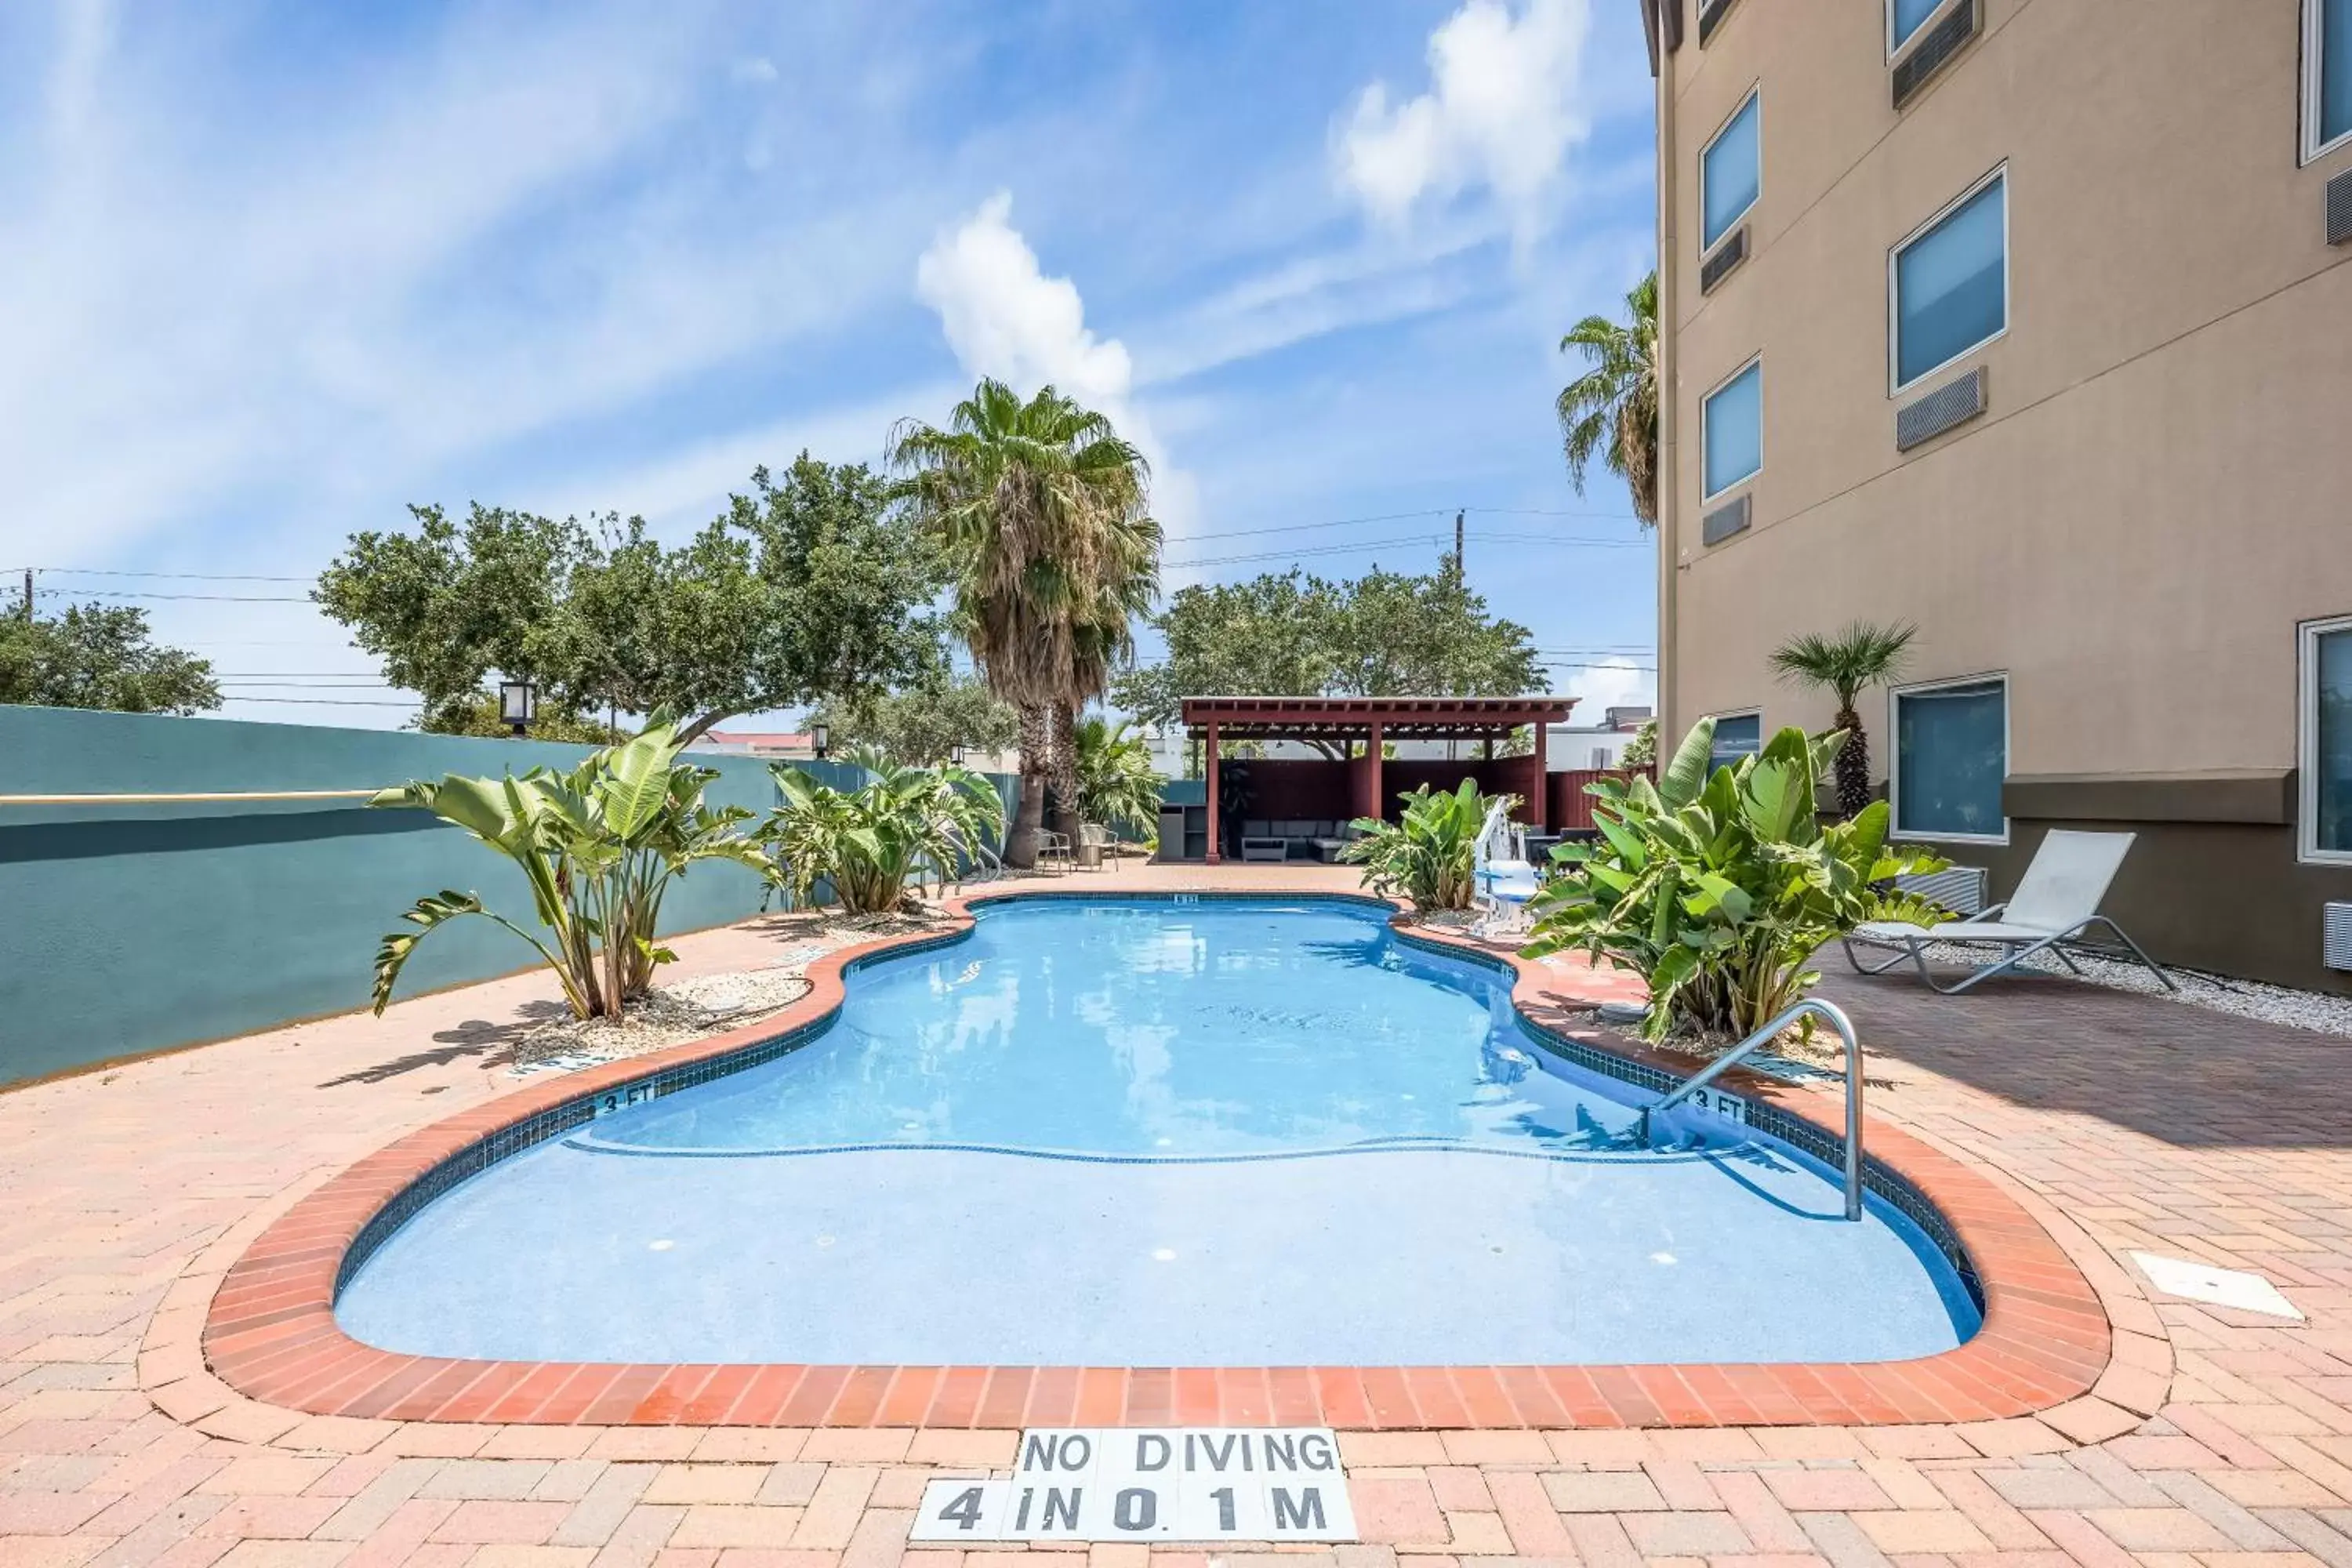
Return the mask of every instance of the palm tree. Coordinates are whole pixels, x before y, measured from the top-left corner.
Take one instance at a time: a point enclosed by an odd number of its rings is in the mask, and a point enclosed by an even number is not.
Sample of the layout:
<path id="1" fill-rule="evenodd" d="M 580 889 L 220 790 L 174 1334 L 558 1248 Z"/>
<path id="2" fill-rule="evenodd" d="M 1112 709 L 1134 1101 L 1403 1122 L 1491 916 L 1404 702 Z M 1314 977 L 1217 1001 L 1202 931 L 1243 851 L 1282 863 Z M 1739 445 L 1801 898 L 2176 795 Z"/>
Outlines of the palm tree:
<path id="1" fill-rule="evenodd" d="M 1047 386 L 1025 403 L 1005 384 L 985 378 L 952 410 L 945 430 L 909 419 L 893 430 L 887 458 L 901 478 L 897 490 L 946 551 L 954 576 L 957 623 L 985 682 L 1019 713 L 1022 786 L 1019 814 L 1005 849 L 1008 864 L 1033 865 L 1048 781 L 1057 784 L 1063 821 L 1074 821 L 1078 799 L 1072 728 L 1076 710 L 1106 689 L 1113 666 L 1132 655 L 1130 616 L 1150 605 L 1156 594 L 1160 528 L 1147 511 L 1148 464 L 1107 419 Z"/>
<path id="2" fill-rule="evenodd" d="M 1657 273 L 1654 269 L 1625 297 L 1629 320 L 1623 324 L 1599 314 L 1585 317 L 1561 340 L 1560 351 L 1581 350 L 1591 366 L 1560 392 L 1555 403 L 1571 483 L 1581 496 L 1588 465 L 1597 454 L 1606 468 L 1627 482 L 1636 517 L 1645 525 L 1654 525 L 1657 514 Z"/>
<path id="3" fill-rule="evenodd" d="M 1872 797 L 1866 734 L 1854 704 L 1862 689 L 1889 680 L 1900 672 L 1917 628 L 1910 623 L 1888 626 L 1855 621 L 1832 637 L 1811 633 L 1785 642 L 1771 654 L 1769 662 L 1782 679 L 1834 693 L 1838 707 L 1833 724 L 1850 737 L 1836 757 L 1835 778 L 1840 811 L 1849 818 L 1867 807 Z"/>

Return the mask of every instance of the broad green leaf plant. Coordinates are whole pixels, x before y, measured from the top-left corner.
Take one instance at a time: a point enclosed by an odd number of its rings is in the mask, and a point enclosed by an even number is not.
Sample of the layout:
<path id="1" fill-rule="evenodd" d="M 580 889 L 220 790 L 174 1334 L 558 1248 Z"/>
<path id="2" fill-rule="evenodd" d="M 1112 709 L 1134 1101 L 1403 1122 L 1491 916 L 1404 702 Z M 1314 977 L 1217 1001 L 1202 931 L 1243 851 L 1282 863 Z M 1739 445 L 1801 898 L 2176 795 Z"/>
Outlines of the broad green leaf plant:
<path id="1" fill-rule="evenodd" d="M 730 860 L 769 877 L 773 869 L 761 847 L 736 828 L 755 816 L 742 807 L 710 808 L 701 798 L 717 772 L 680 762 L 681 746 L 675 725 L 661 720 L 625 743 L 597 752 L 566 773 L 538 767 L 520 776 L 415 782 L 374 795 L 371 806 L 430 810 L 515 862 L 529 884 L 542 936 L 485 907 L 477 894 L 448 889 L 422 899 L 402 917 L 413 928 L 385 935 L 375 960 L 374 1011 L 381 1016 L 409 956 L 425 935 L 469 914 L 492 921 L 530 943 L 555 972 L 575 1017 L 618 1016 L 625 1003 L 646 994 L 656 966 L 675 956 L 655 942 L 663 898 L 672 882 L 699 860 Z"/>
<path id="2" fill-rule="evenodd" d="M 1556 874 L 1532 902 L 1533 935 L 1527 957 L 1572 949 L 1635 967 L 1648 982 L 1652 1004 L 1642 1033 L 1654 1041 L 1677 1030 L 1744 1037 L 1801 998 L 1821 977 L 1808 966 L 1820 947 L 1880 913 L 1882 895 L 1873 888 L 1897 876 L 1942 869 L 1947 863 L 1923 850 L 1888 844 L 1888 806 L 1879 800 L 1842 823 L 1820 824 L 1820 791 L 1846 737 L 1839 731 L 1812 739 L 1795 727 L 1782 729 L 1756 754 L 1709 771 L 1715 721 L 1703 719 L 1685 737 L 1660 778 L 1603 779 L 1590 786 L 1600 842 L 1555 849 Z"/>
<path id="3" fill-rule="evenodd" d="M 902 905 L 908 879 L 929 873 L 944 887 L 972 847 L 1000 839 L 1004 826 L 1002 799 L 986 777 L 953 763 L 928 769 L 895 765 L 876 752 L 856 752 L 850 759 L 874 776 L 855 792 L 834 789 L 799 768 L 779 763 L 772 770 L 784 800 L 761 828 L 762 839 L 772 847 L 777 878 L 799 905 L 814 900 L 819 881 L 829 883 L 849 914 L 888 913 Z"/>
<path id="4" fill-rule="evenodd" d="M 1401 892 L 1423 913 L 1469 910 L 1475 898 L 1475 846 L 1496 797 L 1481 795 L 1475 780 L 1465 778 L 1454 792 L 1432 792 L 1425 784 L 1398 797 L 1404 803 L 1400 822 L 1391 824 L 1369 817 L 1352 824 L 1358 835 L 1339 852 L 1341 860 L 1364 865 L 1366 883 L 1383 896 Z"/>

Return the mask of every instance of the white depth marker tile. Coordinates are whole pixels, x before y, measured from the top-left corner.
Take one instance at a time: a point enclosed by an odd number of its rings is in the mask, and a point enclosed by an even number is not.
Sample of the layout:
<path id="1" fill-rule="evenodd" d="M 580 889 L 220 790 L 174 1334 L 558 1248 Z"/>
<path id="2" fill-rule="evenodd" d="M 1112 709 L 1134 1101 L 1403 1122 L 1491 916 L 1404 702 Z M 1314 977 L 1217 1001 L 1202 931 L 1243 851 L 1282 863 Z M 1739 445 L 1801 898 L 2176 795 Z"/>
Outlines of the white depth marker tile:
<path id="1" fill-rule="evenodd" d="M 2152 1284 L 2165 1294 L 2300 1321 L 2305 1317 L 2274 1285 L 2258 1274 L 2140 1252 L 2129 1254 Z"/>

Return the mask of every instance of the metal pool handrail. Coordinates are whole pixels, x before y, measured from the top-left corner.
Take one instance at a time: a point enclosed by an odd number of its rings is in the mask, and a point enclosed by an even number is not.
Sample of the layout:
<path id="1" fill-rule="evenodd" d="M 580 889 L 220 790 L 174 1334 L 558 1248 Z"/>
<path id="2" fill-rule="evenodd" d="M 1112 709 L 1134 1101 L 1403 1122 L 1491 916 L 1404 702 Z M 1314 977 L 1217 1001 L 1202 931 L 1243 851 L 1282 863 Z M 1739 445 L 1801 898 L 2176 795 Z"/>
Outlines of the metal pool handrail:
<path id="1" fill-rule="evenodd" d="M 130 805 L 368 798 L 381 793 L 380 789 L 275 791 L 132 794 L 49 794 L 0 795 L 0 805 Z"/>
<path id="2" fill-rule="evenodd" d="M 1810 997 L 1797 1003 L 1764 1025 L 1733 1048 L 1643 1110 L 1636 1129 L 1642 1143 L 1648 1144 L 1652 1116 L 1680 1104 L 1760 1047 L 1775 1039 L 1783 1028 L 1808 1014 L 1826 1018 L 1843 1041 L 1846 1080 L 1846 1134 L 1844 1142 L 1844 1218 L 1857 1222 L 1864 1216 L 1863 1148 L 1864 1081 L 1860 1049 L 1850 1017 L 1834 1004 Z"/>

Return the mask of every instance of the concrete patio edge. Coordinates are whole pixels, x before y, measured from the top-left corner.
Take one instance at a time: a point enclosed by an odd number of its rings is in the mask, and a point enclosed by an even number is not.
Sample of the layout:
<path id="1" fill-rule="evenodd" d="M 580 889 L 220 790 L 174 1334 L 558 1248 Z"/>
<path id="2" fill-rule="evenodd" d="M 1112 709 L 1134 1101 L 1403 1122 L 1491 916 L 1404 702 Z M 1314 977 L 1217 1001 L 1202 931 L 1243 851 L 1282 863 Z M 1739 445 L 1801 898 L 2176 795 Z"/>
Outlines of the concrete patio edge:
<path id="1" fill-rule="evenodd" d="M 1984 1430 L 2038 1416 L 2011 1436 L 2021 1447 L 2098 1442 L 2158 1410 L 2169 1385 L 2173 1355 L 2159 1321 L 2118 1265 L 2059 1215 L 1950 1152 L 1876 1116 L 1867 1121 L 1865 1147 L 1944 1215 L 1973 1263 L 1985 1295 L 1985 1324 L 1966 1344 L 1935 1356 L 1885 1363 L 1252 1368 L 950 1367 L 520 1363 L 415 1357 L 359 1344 L 336 1325 L 332 1303 L 343 1256 L 374 1215 L 446 1160 L 539 1114 L 823 1023 L 843 1002 L 845 973 L 863 961 L 962 935 L 973 907 L 1007 897 L 1084 896 L 1026 889 L 950 900 L 947 930 L 880 938 L 832 952 L 809 965 L 810 994 L 788 1009 L 746 1028 L 534 1084 L 408 1134 L 346 1169 L 280 1195 L 215 1242 L 180 1277 L 150 1325 L 139 1362 L 141 1385 L 165 1414 L 216 1435 L 259 1442 L 387 1421 L 536 1426 L 1005 1428 L 1050 1424 L 1323 1424 L 1347 1430 L 1937 1425 Z M 1452 934 L 1414 927 L 1412 936 L 1503 962 L 1515 971 L 1514 1002 L 1539 1032 L 1681 1073 L 1690 1065 L 1591 1028 L 1569 1027 L 1547 969 Z M 1837 1135 L 1843 1109 L 1828 1093 L 1748 1075 L 1740 1090 Z"/>

